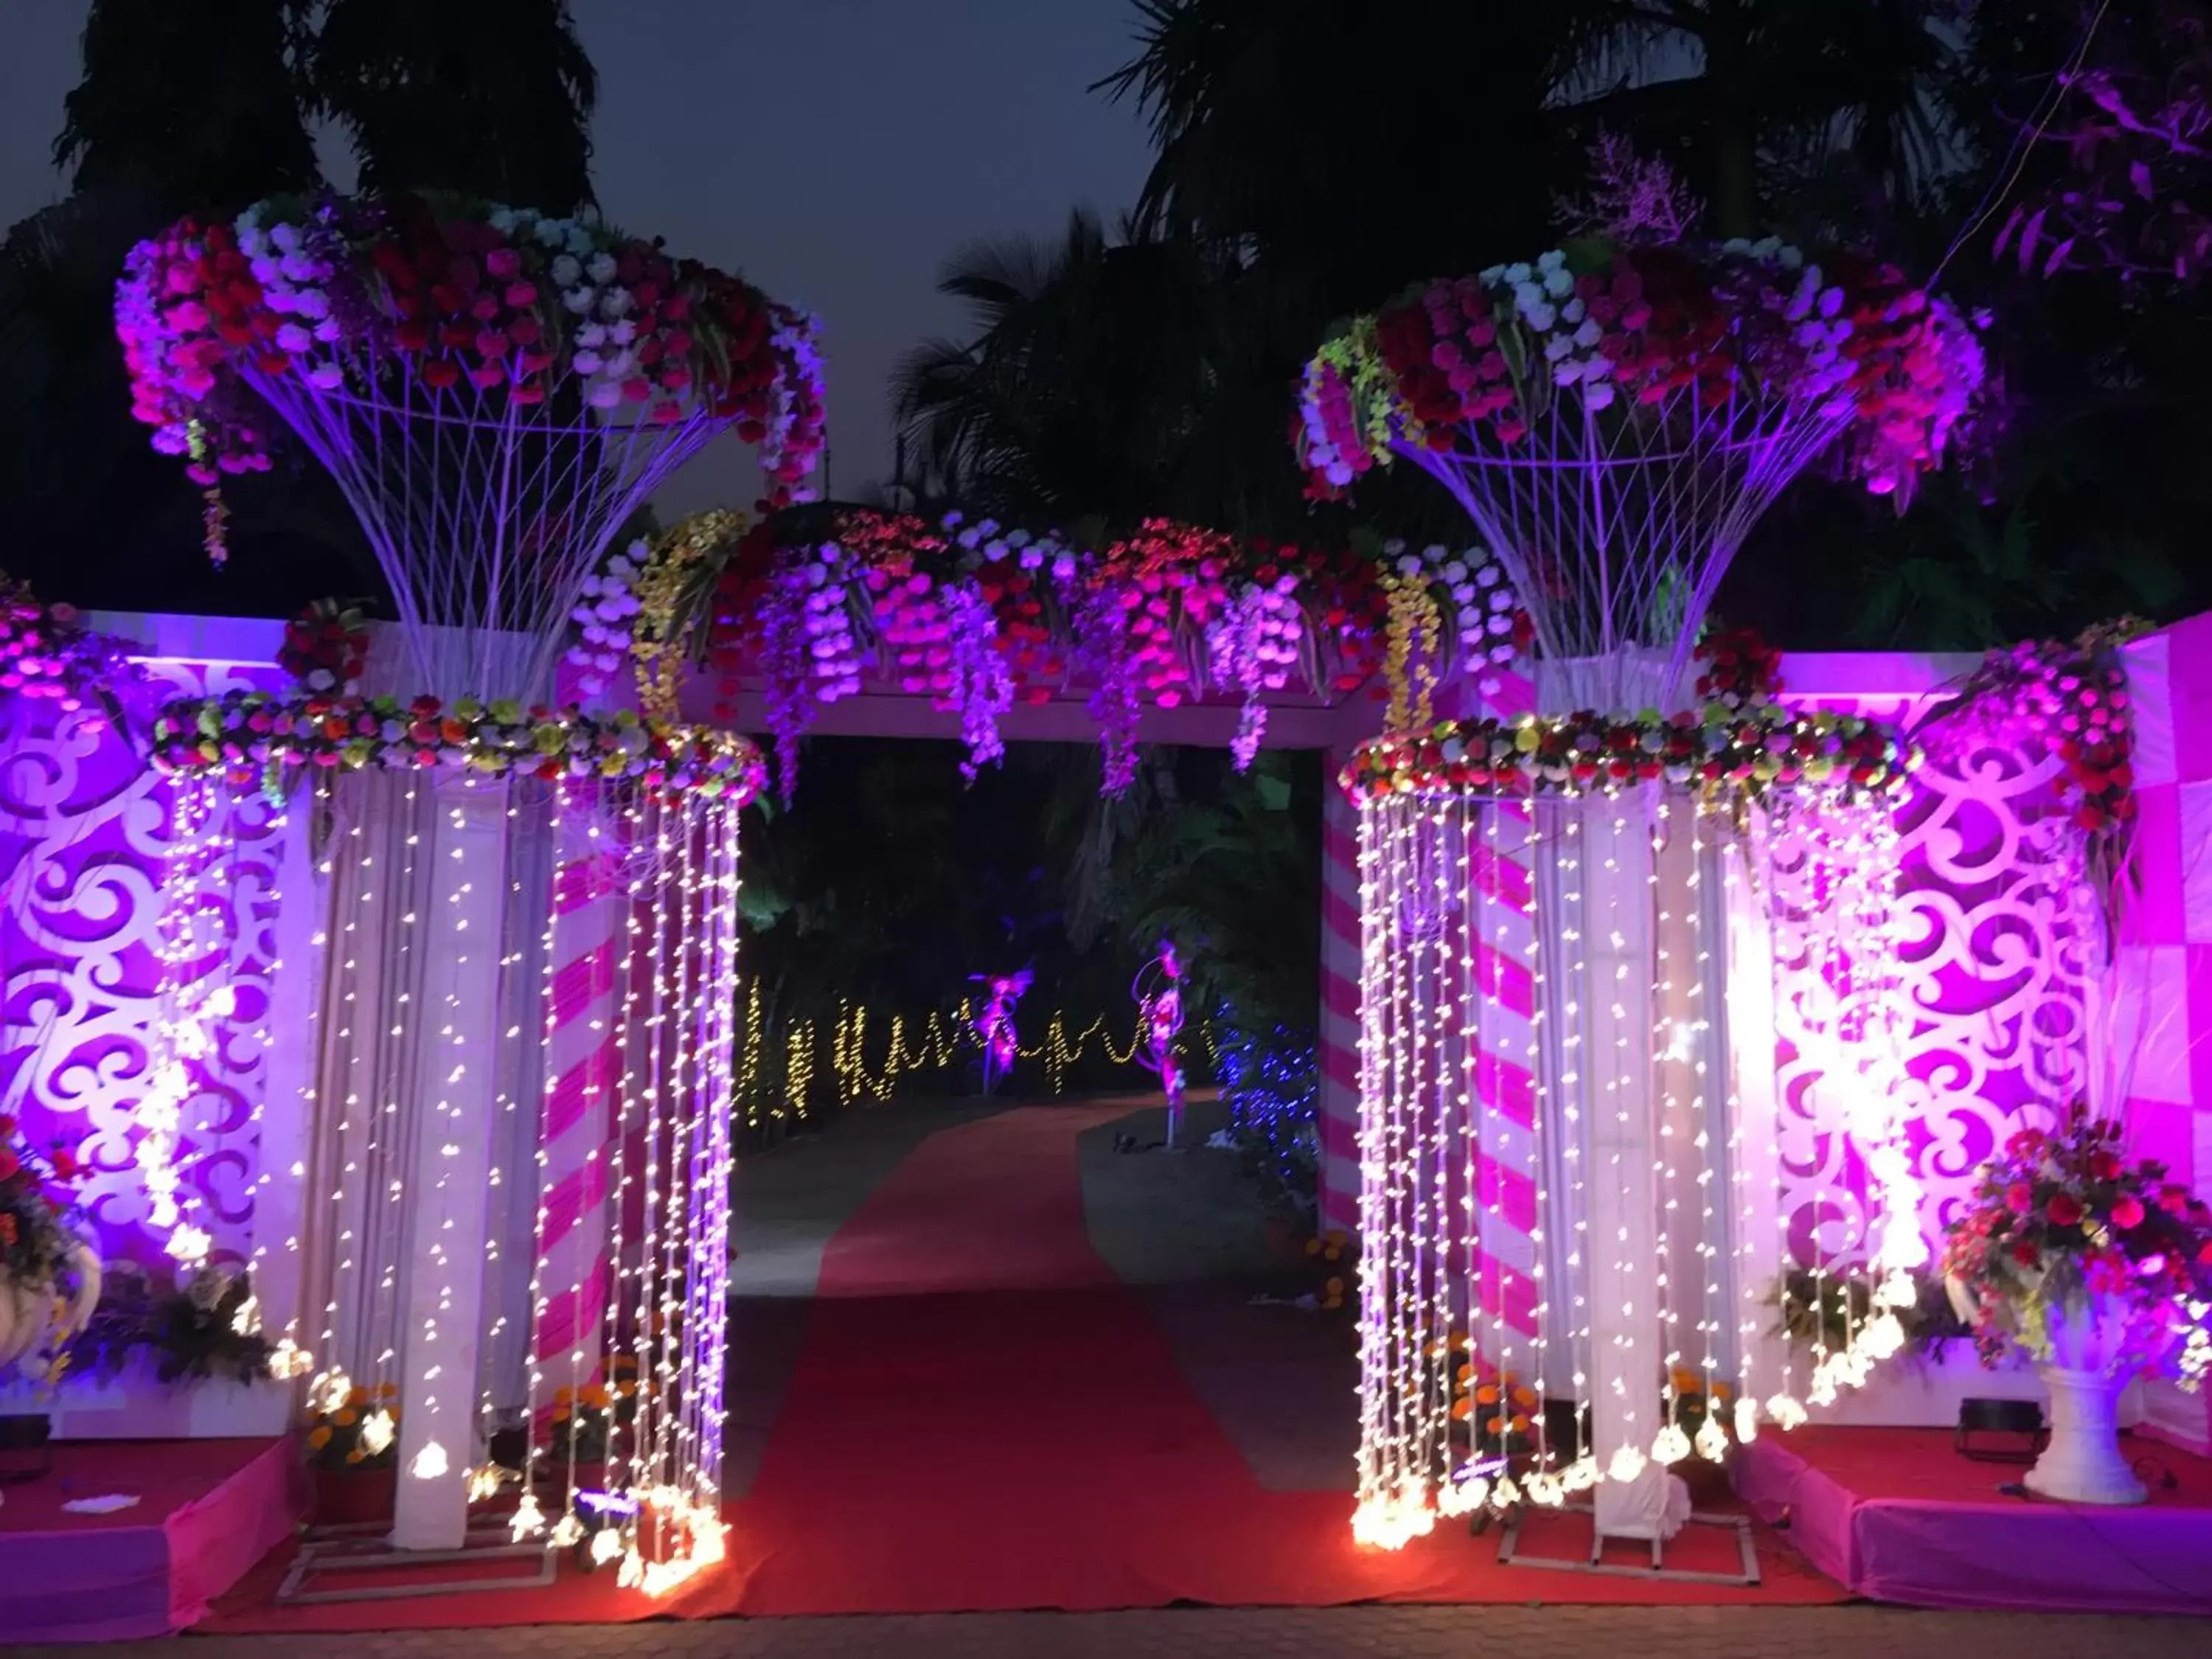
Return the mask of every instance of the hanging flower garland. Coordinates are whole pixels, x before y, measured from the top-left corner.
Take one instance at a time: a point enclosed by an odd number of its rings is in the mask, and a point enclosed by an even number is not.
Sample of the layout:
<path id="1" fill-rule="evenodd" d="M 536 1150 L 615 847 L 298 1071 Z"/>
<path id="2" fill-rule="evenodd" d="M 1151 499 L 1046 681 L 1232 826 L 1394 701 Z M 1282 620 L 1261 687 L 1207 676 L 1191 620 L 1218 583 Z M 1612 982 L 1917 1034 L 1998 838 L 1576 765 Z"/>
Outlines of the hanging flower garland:
<path id="1" fill-rule="evenodd" d="M 12 580 L 0 569 L 0 707 L 14 697 L 52 705 L 59 711 L 71 713 L 91 708 L 118 731 L 125 726 L 122 694 L 144 683 L 143 672 L 130 658 L 131 642 L 86 629 L 74 606 L 41 603 L 27 583 Z"/>
<path id="2" fill-rule="evenodd" d="M 323 391 L 379 397 L 378 367 L 395 359 L 433 391 L 467 385 L 522 410 L 569 386 L 589 408 L 640 424 L 674 423 L 701 410 L 731 423 L 773 480 L 772 505 L 798 499 L 825 441 L 822 368 L 814 321 L 730 276 L 586 219 L 407 196 L 264 201 L 224 223 L 186 219 L 132 249 L 114 310 L 137 418 L 153 428 L 155 449 L 185 458 L 189 477 L 211 492 L 223 475 L 268 470 L 272 420 L 246 378 L 298 375 Z M 210 553 L 221 562 L 221 502 L 210 496 Z"/>
<path id="3" fill-rule="evenodd" d="M 578 632 L 564 659 L 575 673 L 575 688 L 579 696 L 589 702 L 603 697 L 613 686 L 632 647 L 636 618 L 641 608 L 635 585 L 653 556 L 649 542 L 640 537 L 607 556 L 601 568 L 586 576 L 570 617 Z"/>
<path id="4" fill-rule="evenodd" d="M 1718 244 L 1620 245 L 1600 240 L 1414 289 L 1327 343 L 1304 371 L 1295 443 L 1314 496 L 1334 499 L 1401 444 L 1448 453 L 1463 447 L 1471 429 L 1511 447 L 1559 398 L 1577 396 L 1585 413 L 1666 404 L 1685 392 L 1699 408 L 1726 404 L 1748 386 L 1771 399 L 1831 408 L 1849 420 L 1853 464 L 1871 491 L 1909 495 L 1915 477 L 1939 463 L 1984 377 L 1984 355 L 1971 327 L 1948 302 L 1909 285 L 1897 268 L 1844 251 L 1817 261 L 1776 238 Z"/>
<path id="5" fill-rule="evenodd" d="M 1670 719 L 1612 717 L 1593 714 L 1443 721 L 1412 735 L 1383 737 L 1358 748 L 1340 781 L 1354 799 L 1443 791 L 1569 796 L 1603 793 L 1657 781 L 1692 787 L 1711 798 L 1739 795 L 1756 799 L 1775 786 L 1808 785 L 1855 796 L 1891 794 L 1902 788 L 1917 759 L 1917 751 L 1875 722 L 1831 714 L 1794 714 L 1770 707 L 1741 717 L 1680 714 Z"/>
<path id="6" fill-rule="evenodd" d="M 764 768 L 756 746 L 742 736 L 707 728 L 677 726 L 624 714 L 596 719 L 577 711 L 463 698 L 448 706 L 438 699 L 229 692 L 219 697 L 181 700 L 164 707 L 155 726 L 155 765 L 174 773 L 222 773 L 240 784 L 282 778 L 293 767 L 346 771 L 444 769 L 489 775 L 635 781 L 668 797 L 690 792 L 748 803 L 764 782 Z"/>
<path id="7" fill-rule="evenodd" d="M 722 717 L 733 718 L 737 683 L 749 671 L 764 679 L 767 722 L 776 738 L 780 787 L 792 787 L 799 740 L 820 706 L 856 693 L 868 672 L 961 716 L 968 775 L 1003 753 L 1000 722 L 1015 701 L 1046 702 L 1073 683 L 1085 688 L 1100 734 L 1108 793 L 1133 780 L 1136 726 L 1146 706 L 1170 708 L 1217 691 L 1241 701 L 1232 754 L 1246 768 L 1264 737 L 1267 697 L 1297 687 L 1343 696 L 1393 672 L 1392 615 L 1409 652 L 1418 640 L 1423 675 L 1432 684 L 1456 668 L 1492 689 L 1498 672 L 1528 646 L 1529 623 L 1497 561 L 1485 551 L 1387 544 L 1376 553 L 1238 541 L 1218 532 L 1157 520 L 1099 550 L 951 513 L 933 525 L 916 516 L 846 510 L 785 522 L 782 544 L 759 531 L 738 545 L 720 574 L 704 654 L 720 680 Z"/>

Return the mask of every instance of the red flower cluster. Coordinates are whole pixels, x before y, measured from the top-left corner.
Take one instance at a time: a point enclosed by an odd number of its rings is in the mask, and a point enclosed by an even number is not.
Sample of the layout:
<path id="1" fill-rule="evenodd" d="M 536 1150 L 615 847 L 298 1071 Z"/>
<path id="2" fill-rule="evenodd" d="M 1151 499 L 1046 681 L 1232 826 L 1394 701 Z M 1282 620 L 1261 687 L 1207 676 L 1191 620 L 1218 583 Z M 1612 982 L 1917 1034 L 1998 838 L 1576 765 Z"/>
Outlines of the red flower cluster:
<path id="1" fill-rule="evenodd" d="M 288 623 L 278 659 L 280 665 L 308 691 L 349 696 L 356 692 L 367 660 L 368 644 L 367 623 L 358 605 L 325 599 L 316 601 Z"/>
<path id="2" fill-rule="evenodd" d="M 1756 629 L 1746 628 L 1709 631 L 1697 647 L 1696 659 L 1707 665 L 1696 682 L 1695 692 L 1701 703 L 1719 703 L 1730 709 L 1740 709 L 1771 702 L 1784 689 L 1779 672 L 1781 652 L 1768 645 Z"/>

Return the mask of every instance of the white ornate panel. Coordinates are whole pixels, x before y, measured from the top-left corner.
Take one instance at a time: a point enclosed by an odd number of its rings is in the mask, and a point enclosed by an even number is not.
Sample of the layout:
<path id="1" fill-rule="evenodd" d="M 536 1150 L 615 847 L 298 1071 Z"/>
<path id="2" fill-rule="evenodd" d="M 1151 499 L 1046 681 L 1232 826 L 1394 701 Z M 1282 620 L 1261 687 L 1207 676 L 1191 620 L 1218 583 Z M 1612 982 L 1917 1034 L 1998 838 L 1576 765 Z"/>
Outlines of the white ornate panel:
<path id="1" fill-rule="evenodd" d="M 0 1109 L 17 1115 L 33 1144 L 71 1146 L 88 1172 L 78 1188 L 108 1259 L 166 1260 L 143 1224 L 147 1206 L 135 1159 L 132 1116 L 148 1072 L 148 1030 L 159 998 L 161 872 L 169 835 L 169 787 L 119 734 L 86 710 L 58 715 L 16 703 L 0 714 Z M 214 1236 L 217 1259 L 248 1255 L 257 1174 L 255 1118 L 261 1099 L 278 848 L 270 806 L 251 795 L 228 807 L 236 850 L 228 856 L 222 890 L 210 892 L 193 936 L 189 972 L 227 974 L 239 1000 L 185 1110 L 179 1162 L 194 1219 Z M 278 670 L 160 661 L 145 665 L 154 685 L 140 713 L 168 697 L 282 683 Z"/>

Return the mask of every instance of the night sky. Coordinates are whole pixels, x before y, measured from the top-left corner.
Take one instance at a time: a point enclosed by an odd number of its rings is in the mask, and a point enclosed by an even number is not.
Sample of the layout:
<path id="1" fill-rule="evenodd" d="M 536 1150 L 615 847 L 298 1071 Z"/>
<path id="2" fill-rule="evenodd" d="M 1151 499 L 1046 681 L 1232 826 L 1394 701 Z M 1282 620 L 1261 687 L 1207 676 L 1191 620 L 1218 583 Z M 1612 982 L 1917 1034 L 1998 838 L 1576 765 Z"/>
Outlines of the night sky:
<path id="1" fill-rule="evenodd" d="M 742 271 L 776 298 L 809 306 L 823 317 L 829 358 L 831 487 L 843 496 L 889 473 L 891 449 L 887 381 L 898 358 L 927 336 L 963 332 L 960 311 L 933 291 L 940 265 L 964 244 L 1012 234 L 1056 238 L 1072 206 L 1089 204 L 1110 221 L 1133 202 L 1149 157 L 1139 113 L 1085 90 L 1132 54 L 1133 9 L 1123 0 L 571 0 L 580 33 L 601 76 L 593 173 L 607 216 L 632 233 L 665 235 L 672 250 Z M 9 223 L 66 193 L 48 158 L 77 69 L 76 40 L 89 0 L 7 0 L 8 48 L 0 57 L 0 222 Z M 732 439 L 695 462 L 659 500 L 664 514 L 754 500 L 758 477 Z M 343 186 L 350 174 L 345 155 L 325 143 L 325 171 Z"/>

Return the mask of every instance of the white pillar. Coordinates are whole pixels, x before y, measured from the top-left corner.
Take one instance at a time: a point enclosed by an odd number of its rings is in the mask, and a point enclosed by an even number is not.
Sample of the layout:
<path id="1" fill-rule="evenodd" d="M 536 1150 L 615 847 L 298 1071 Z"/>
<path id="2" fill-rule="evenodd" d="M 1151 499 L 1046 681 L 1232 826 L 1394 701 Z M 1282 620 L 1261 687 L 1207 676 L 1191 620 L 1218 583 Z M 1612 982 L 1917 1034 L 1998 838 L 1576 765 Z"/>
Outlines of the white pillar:
<path id="1" fill-rule="evenodd" d="M 272 1343 L 289 1335 L 304 1350 L 315 1348 L 315 1329 L 303 1304 L 303 1243 L 314 1089 L 319 1063 L 317 1009 L 325 969 L 323 939 L 329 907 L 329 890 L 316 873 L 311 845 L 317 799 L 313 787 L 301 787 L 290 797 L 282 832 L 276 877 L 276 970 L 271 976 L 267 1014 L 270 1040 L 264 1073 L 258 1134 L 259 1180 L 256 1196 L 252 1283 L 265 1334 Z"/>
<path id="2" fill-rule="evenodd" d="M 424 933 L 435 952 L 422 970 L 412 1146 L 407 1161 L 403 1289 L 400 1473 L 392 1542 L 402 1549 L 454 1549 L 463 1545 L 466 1527 L 466 1472 L 473 1458 L 490 1173 L 495 1131 L 495 1057 L 499 1046 L 502 902 L 506 890 L 507 786 L 464 776 L 439 778 L 421 834 L 430 854 Z"/>
<path id="3" fill-rule="evenodd" d="M 1662 1352 L 1657 1277 L 1657 1113 L 1651 1096 L 1653 979 L 1651 803 L 1641 791 L 1613 800 L 1595 799 L 1582 806 L 1586 1022 L 1583 1105 L 1589 1151 L 1585 1165 L 1590 1296 L 1592 1450 L 1607 1477 L 1595 1493 L 1597 1530 L 1601 1537 L 1665 1537 L 1668 1475 L 1650 1463 L 1632 1480 L 1619 1477 L 1615 1458 L 1647 1458 L 1662 1425 Z"/>

